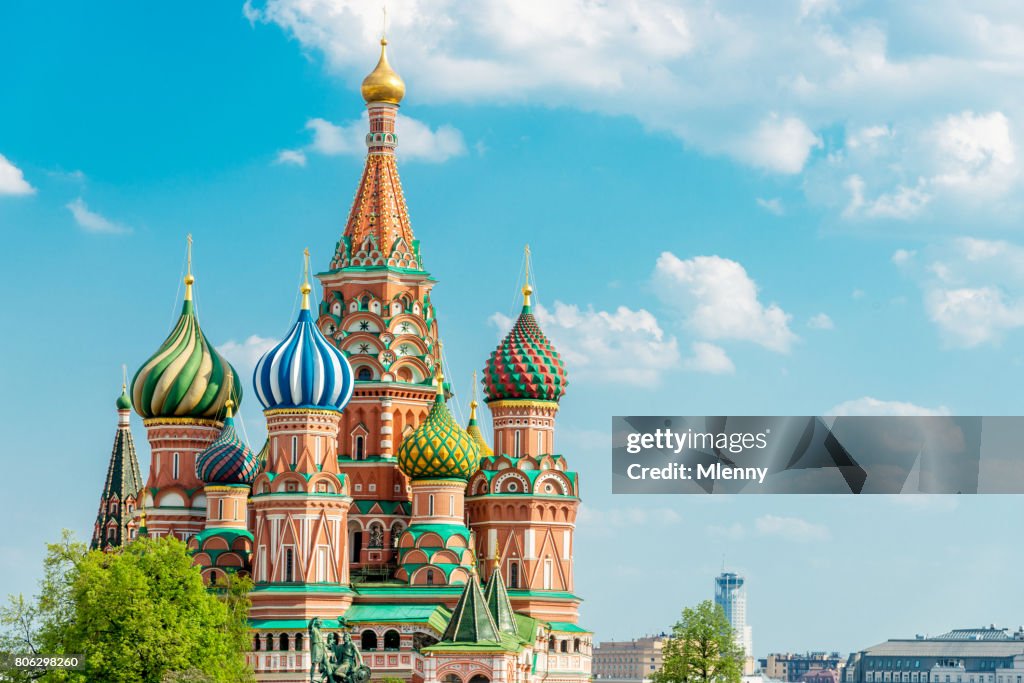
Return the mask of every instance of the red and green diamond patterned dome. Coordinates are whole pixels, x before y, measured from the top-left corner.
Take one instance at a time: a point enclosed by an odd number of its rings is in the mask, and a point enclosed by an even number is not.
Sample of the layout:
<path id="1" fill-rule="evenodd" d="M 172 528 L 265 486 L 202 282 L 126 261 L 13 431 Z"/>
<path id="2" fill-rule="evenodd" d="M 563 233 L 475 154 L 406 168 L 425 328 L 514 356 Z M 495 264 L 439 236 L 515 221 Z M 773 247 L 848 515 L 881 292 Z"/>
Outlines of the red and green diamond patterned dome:
<path id="1" fill-rule="evenodd" d="M 512 329 L 491 355 L 485 367 L 483 380 L 485 399 L 488 403 L 503 400 L 526 400 L 559 401 L 566 389 L 568 382 L 564 364 L 555 348 L 541 330 L 531 310 L 530 299 L 532 288 L 528 284 L 523 288 L 524 306 Z"/>

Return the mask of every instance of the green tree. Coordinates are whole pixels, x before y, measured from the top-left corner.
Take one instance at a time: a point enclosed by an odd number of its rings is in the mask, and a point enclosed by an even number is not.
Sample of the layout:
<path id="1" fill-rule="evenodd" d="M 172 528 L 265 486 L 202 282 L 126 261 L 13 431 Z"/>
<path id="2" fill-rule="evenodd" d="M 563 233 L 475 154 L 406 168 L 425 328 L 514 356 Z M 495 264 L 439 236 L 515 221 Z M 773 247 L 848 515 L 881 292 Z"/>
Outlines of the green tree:
<path id="1" fill-rule="evenodd" d="M 10 598 L 7 607 L 0 610 L 0 624 L 4 629 L 0 647 L 5 653 L 84 654 L 84 671 L 13 675 L 13 680 L 96 681 L 161 683 L 166 680 L 189 681 L 242 681 L 253 680 L 243 656 L 249 645 L 246 619 L 250 582 L 234 576 L 208 590 L 194 566 L 184 543 L 174 538 L 138 539 L 116 554 L 87 550 L 66 532 L 60 543 L 49 545 L 39 597 L 33 603 L 20 596 Z"/>
<path id="2" fill-rule="evenodd" d="M 653 683 L 739 683 L 742 677 L 744 654 L 742 647 L 736 643 L 733 629 L 721 607 L 709 600 L 701 603 L 695 608 L 684 608 L 680 619 L 673 627 L 672 634 L 663 647 L 663 666 L 652 677 Z"/>

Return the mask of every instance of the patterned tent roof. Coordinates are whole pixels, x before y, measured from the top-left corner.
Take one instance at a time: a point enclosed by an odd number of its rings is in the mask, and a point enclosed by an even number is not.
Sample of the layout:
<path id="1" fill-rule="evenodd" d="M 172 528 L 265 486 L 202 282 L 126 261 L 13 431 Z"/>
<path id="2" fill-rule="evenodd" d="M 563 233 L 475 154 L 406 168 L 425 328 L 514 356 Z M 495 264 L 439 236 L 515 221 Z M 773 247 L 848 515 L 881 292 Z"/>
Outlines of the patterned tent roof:
<path id="1" fill-rule="evenodd" d="M 206 484 L 227 485 L 251 485 L 258 473 L 260 464 L 258 457 L 244 442 L 235 430 L 233 419 L 229 413 L 219 437 L 197 456 L 195 465 L 197 477 Z"/>
<path id="2" fill-rule="evenodd" d="M 512 329 L 491 355 L 484 369 L 483 384 L 486 402 L 511 399 L 559 401 L 566 389 L 568 382 L 563 362 L 554 347 L 541 330 L 532 312 L 530 304 L 526 303 Z"/>
<path id="3" fill-rule="evenodd" d="M 442 637 L 441 643 L 474 643 L 489 642 L 493 643 L 499 641 L 499 630 L 487 606 L 475 575 L 470 578 L 465 587 Z"/>
<path id="4" fill-rule="evenodd" d="M 446 406 L 443 395 L 439 392 L 426 419 L 402 441 L 397 456 L 399 467 L 408 476 L 413 479 L 454 478 L 467 480 L 478 468 L 480 457 L 479 447 L 469 434 L 458 425 Z"/>
<path id="5" fill-rule="evenodd" d="M 230 395 L 236 406 L 240 404 L 242 392 L 237 373 L 209 342 L 201 330 L 196 316 L 191 293 L 192 280 L 190 274 L 186 279 L 186 293 L 181 315 L 173 330 L 155 354 L 137 372 L 131 384 L 131 402 L 142 418 L 171 417 L 186 417 L 212 419 L 220 419 L 224 412 L 224 406 Z"/>
<path id="6" fill-rule="evenodd" d="M 505 584 L 499 566 L 495 566 L 487 582 L 484 592 L 484 596 L 489 611 L 493 618 L 496 625 L 500 631 L 515 635 L 517 631 L 513 612 Z"/>

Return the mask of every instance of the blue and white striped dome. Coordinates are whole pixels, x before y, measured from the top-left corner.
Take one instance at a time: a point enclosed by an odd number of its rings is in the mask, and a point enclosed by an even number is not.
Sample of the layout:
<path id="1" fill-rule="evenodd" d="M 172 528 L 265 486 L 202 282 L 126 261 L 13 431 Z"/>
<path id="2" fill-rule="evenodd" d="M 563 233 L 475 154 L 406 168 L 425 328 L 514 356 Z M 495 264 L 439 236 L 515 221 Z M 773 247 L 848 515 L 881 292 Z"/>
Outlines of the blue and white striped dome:
<path id="1" fill-rule="evenodd" d="M 261 358 L 255 367 L 254 386 L 257 397 L 265 409 L 294 408 L 323 409 L 340 411 L 350 400 L 354 387 L 352 369 L 344 354 L 330 343 L 315 325 L 308 306 L 308 294 L 304 287 L 304 302 L 297 321 L 285 339 Z"/>

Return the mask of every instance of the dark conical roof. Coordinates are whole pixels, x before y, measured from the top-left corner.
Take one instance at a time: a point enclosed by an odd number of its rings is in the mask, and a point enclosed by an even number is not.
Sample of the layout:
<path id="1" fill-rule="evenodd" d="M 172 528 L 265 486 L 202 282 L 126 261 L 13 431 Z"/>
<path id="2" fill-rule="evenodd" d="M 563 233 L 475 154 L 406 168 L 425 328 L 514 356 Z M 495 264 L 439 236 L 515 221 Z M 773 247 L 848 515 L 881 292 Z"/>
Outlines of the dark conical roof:
<path id="1" fill-rule="evenodd" d="M 517 631 L 513 612 L 505 584 L 499 566 L 495 566 L 484 589 L 484 596 L 488 609 L 499 631 L 513 635 L 517 635 Z"/>
<path id="2" fill-rule="evenodd" d="M 129 540 L 127 532 L 132 515 L 126 508 L 127 501 L 136 501 L 144 486 L 138 462 L 136 450 L 129 424 L 126 418 L 118 424 L 112 448 L 91 544 L 91 548 L 100 548 L 121 546 Z M 113 520 L 114 534 L 108 532 Z M 117 501 L 117 506 L 111 506 L 111 501 Z M 117 410 L 126 410 L 119 405 Z"/>
<path id="3" fill-rule="evenodd" d="M 469 580 L 453 612 L 448 625 L 441 639 L 441 643 L 464 643 L 499 642 L 498 628 L 488 608 L 475 574 Z"/>

